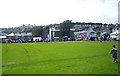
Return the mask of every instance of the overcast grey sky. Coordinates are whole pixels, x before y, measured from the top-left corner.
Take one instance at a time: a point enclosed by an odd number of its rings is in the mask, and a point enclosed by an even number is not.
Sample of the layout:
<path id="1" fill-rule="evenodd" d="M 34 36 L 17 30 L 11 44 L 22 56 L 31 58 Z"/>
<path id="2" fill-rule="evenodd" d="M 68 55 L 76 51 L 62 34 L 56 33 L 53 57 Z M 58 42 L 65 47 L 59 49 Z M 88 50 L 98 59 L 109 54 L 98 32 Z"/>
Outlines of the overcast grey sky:
<path id="1" fill-rule="evenodd" d="M 118 1 L 120 1 L 120 0 L 1 0 L 0 3 L 0 28 L 7 27 L 12 27 L 21 26 L 22 24 L 26 24 L 47 25 L 56 23 L 60 23 L 65 20 L 71 20 L 74 22 L 93 22 L 110 23 L 118 23 Z"/>

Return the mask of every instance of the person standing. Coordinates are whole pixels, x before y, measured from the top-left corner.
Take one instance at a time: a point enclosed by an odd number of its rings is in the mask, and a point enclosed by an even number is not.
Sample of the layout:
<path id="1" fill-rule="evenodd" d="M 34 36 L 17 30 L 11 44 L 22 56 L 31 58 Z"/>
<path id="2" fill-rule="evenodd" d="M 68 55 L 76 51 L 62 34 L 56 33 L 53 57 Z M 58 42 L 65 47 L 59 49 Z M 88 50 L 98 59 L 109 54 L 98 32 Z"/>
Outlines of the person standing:
<path id="1" fill-rule="evenodd" d="M 110 52 L 111 55 L 112 53 L 113 61 L 114 62 L 118 62 L 117 55 L 117 50 L 115 45 L 113 45 L 113 48 Z"/>

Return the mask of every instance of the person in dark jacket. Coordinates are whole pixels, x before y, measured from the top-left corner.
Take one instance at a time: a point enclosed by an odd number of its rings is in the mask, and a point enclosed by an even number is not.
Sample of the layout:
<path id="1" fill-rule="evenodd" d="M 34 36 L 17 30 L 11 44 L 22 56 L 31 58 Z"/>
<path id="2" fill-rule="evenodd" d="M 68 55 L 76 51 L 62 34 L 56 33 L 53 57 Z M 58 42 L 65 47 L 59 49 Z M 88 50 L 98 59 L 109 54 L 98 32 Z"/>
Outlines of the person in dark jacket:
<path id="1" fill-rule="evenodd" d="M 113 48 L 110 52 L 111 55 L 112 53 L 113 61 L 114 62 L 118 62 L 117 57 L 117 50 L 115 45 L 113 45 Z"/>

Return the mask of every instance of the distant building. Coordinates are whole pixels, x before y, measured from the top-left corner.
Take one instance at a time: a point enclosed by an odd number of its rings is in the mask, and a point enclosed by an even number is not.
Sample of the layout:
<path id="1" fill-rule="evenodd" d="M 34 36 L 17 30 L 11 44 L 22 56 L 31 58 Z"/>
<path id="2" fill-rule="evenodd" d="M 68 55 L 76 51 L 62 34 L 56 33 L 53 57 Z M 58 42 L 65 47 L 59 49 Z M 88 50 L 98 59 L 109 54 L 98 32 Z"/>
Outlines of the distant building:
<path id="1" fill-rule="evenodd" d="M 93 27 L 89 27 L 87 31 L 87 35 L 85 36 L 90 37 L 96 37 L 96 32 L 91 28 Z"/>
<path id="2" fill-rule="evenodd" d="M 22 33 L 11 33 L 5 36 L 7 36 L 7 39 L 14 40 L 18 40 L 27 41 L 32 40 L 32 33 L 30 32 L 26 33 L 28 32 L 24 33 L 26 32 Z"/>
<path id="3" fill-rule="evenodd" d="M 108 34 L 112 33 L 111 32 L 109 28 L 107 27 L 102 31 L 105 32 Z"/>
<path id="4" fill-rule="evenodd" d="M 57 24 L 53 26 L 50 26 L 49 31 L 48 39 L 49 38 L 52 42 L 53 40 L 53 39 L 60 36 L 60 29 L 58 27 L 60 26 Z"/>
<path id="5" fill-rule="evenodd" d="M 81 31 L 86 31 L 86 35 L 87 37 L 92 36 L 96 36 L 96 33 L 93 29 L 93 27 L 99 27 L 103 25 L 100 23 L 74 23 L 74 27 L 69 30 L 71 30 L 70 39 L 75 39 L 79 36 L 77 35 L 80 35 Z M 49 38 L 52 42 L 54 39 L 55 38 L 60 38 L 60 32 L 59 25 L 61 24 L 55 24 L 57 25 L 50 26 L 49 31 L 48 39 Z"/>

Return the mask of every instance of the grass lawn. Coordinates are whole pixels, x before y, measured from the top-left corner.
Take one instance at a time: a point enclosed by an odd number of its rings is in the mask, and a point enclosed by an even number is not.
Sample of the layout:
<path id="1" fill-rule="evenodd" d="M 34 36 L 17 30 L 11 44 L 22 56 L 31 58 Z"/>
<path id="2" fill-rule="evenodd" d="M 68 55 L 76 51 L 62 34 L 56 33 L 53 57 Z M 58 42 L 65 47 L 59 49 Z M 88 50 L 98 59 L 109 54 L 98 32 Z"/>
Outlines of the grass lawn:
<path id="1" fill-rule="evenodd" d="M 3 44 L 2 47 L 3 48 L 2 53 L 2 57 L 3 63 L 2 61 L 3 69 L 3 74 L 118 74 L 118 63 L 113 63 L 112 61 L 112 57 L 109 53 L 112 48 L 113 43 L 114 44 L 117 46 L 118 46 L 117 42 L 112 42 L 114 41 L 108 42 L 90 41 L 76 41 L 72 42 L 72 41 L 70 42 L 61 42 L 37 43 L 15 43 Z"/>

